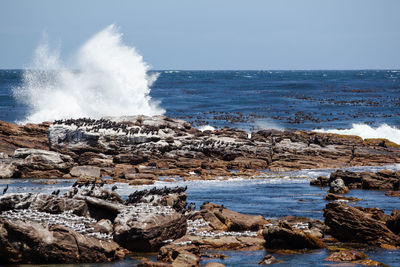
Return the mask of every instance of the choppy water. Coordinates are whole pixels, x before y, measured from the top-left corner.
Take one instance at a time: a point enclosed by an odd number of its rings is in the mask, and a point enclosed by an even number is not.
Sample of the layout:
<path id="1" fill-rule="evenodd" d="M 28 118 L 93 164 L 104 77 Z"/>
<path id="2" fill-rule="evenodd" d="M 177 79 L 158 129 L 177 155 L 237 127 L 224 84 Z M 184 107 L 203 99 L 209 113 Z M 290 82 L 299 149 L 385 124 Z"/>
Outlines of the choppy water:
<path id="1" fill-rule="evenodd" d="M 305 170 L 297 172 L 273 173 L 266 173 L 262 179 L 246 180 L 239 179 L 215 181 L 178 181 L 173 183 L 167 182 L 157 182 L 156 187 L 171 186 L 188 186 L 188 202 L 195 202 L 198 208 L 203 202 L 208 201 L 223 204 L 230 209 L 247 214 L 258 214 L 268 218 L 277 218 L 292 215 L 323 220 L 323 209 L 328 201 L 322 200 L 326 194 L 327 188 L 313 187 L 309 185 L 310 180 L 321 175 L 328 175 L 332 170 Z M 20 179 L 10 179 L 8 180 L 0 180 L 0 190 L 4 184 L 10 184 L 9 192 L 37 192 L 50 193 L 58 188 L 63 193 L 70 188 L 74 180 L 59 180 L 53 185 L 43 185 L 44 180 Z M 384 196 L 384 191 L 351 190 L 346 196 L 351 196 L 364 199 L 358 202 L 348 204 L 366 207 L 379 207 L 389 214 L 395 208 L 400 207 L 400 198 Z M 279 259 L 286 262 L 279 266 L 326 266 L 330 264 L 322 261 L 329 255 L 329 251 L 322 249 L 299 255 L 274 255 Z M 258 266 L 258 262 L 264 257 L 265 251 L 245 252 L 223 251 L 229 257 L 221 261 L 227 266 Z M 393 251 L 378 249 L 365 251 L 370 258 L 394 266 L 400 256 L 400 251 Z M 125 198 L 135 190 L 152 187 L 154 186 L 130 186 L 126 184 L 118 184 L 117 192 Z M 386 167 L 357 167 L 348 169 L 355 171 L 376 171 L 383 169 L 400 170 L 400 164 Z M 100 266 L 130 266 L 138 261 L 130 259 L 118 262 L 105 264 Z M 98 266 L 100 265 L 79 265 L 83 266 Z M 156 258 L 151 255 L 151 259 Z"/>

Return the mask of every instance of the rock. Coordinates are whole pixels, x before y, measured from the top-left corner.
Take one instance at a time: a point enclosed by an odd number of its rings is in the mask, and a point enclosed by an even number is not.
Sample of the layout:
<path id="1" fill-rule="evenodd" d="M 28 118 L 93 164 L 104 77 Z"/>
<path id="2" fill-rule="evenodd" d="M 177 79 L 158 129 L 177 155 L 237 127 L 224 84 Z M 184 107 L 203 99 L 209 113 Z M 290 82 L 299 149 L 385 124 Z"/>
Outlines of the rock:
<path id="1" fill-rule="evenodd" d="M 327 261 L 342 262 L 347 262 L 359 260 L 363 260 L 368 258 L 367 255 L 361 252 L 353 250 L 344 250 L 346 251 L 342 251 L 334 252 L 325 259 L 323 260 Z"/>
<path id="2" fill-rule="evenodd" d="M 363 199 L 359 199 L 354 197 L 347 197 L 334 194 L 330 193 L 328 193 L 325 197 L 324 199 L 327 200 L 345 200 L 353 202 L 357 201 L 361 201 Z"/>
<path id="3" fill-rule="evenodd" d="M 278 225 L 271 225 L 266 227 L 263 231 L 263 235 L 266 242 L 265 244 L 266 248 L 275 249 L 305 249 L 303 248 L 311 249 L 322 248 L 327 247 L 321 240 L 307 232 L 300 230 L 295 229 L 286 222 L 283 221 L 278 223 Z"/>
<path id="4" fill-rule="evenodd" d="M 196 267 L 201 265 L 199 265 L 200 259 L 200 257 L 196 255 L 189 252 L 185 252 L 187 253 L 180 253 L 172 263 L 172 266 L 175 267 Z"/>
<path id="5" fill-rule="evenodd" d="M 391 216 L 386 222 L 387 227 L 394 233 L 398 235 L 400 234 L 400 210 L 393 210 Z"/>
<path id="6" fill-rule="evenodd" d="M 148 205 L 143 204 L 141 208 L 131 207 L 118 215 L 114 221 L 114 240 L 124 247 L 132 251 L 157 251 L 164 243 L 162 241 L 172 239 L 177 239 L 185 234 L 187 225 L 186 218 L 183 214 L 179 213 L 168 207 L 159 207 L 159 212 L 147 213 L 140 213 L 140 210 Z"/>
<path id="7" fill-rule="evenodd" d="M 282 263 L 282 261 L 276 259 L 274 256 L 270 255 L 266 255 L 258 264 L 261 265 L 267 265 L 279 263 Z"/>
<path id="8" fill-rule="evenodd" d="M 338 178 L 330 183 L 330 187 L 329 191 L 330 193 L 339 194 L 344 194 L 348 192 L 349 190 L 347 186 L 345 186 L 344 181 L 342 179 Z"/>
<path id="9" fill-rule="evenodd" d="M 321 176 L 317 177 L 317 178 L 310 181 L 310 185 L 317 186 L 321 186 L 326 187 L 324 186 L 329 186 L 329 178 L 328 178 L 324 176 Z"/>
<path id="10" fill-rule="evenodd" d="M 123 258 L 124 254 L 118 245 L 114 242 L 110 240 L 102 240 L 92 237 L 85 237 L 69 228 L 54 225 L 47 228 L 40 224 L 31 222 L 26 222 L 18 220 L 6 220 L 0 218 L 0 253 L 0 263 L 29 263 L 33 264 L 48 263 L 70 263 L 93 262 L 104 262 Z"/>
<path id="11" fill-rule="evenodd" d="M 95 231 L 102 233 L 104 233 L 111 234 L 113 231 L 113 225 L 111 221 L 107 219 L 101 219 L 101 220 L 97 222 L 95 227 Z"/>
<path id="12" fill-rule="evenodd" d="M 400 245 L 400 237 L 396 235 L 388 229 L 384 222 L 373 218 L 371 218 L 371 214 L 364 212 L 359 209 L 341 203 L 333 202 L 327 204 L 324 210 L 325 224 L 329 226 L 331 234 L 340 241 L 347 242 L 366 243 L 375 246 L 380 246 L 384 244 L 392 245 L 396 246 Z"/>
<path id="13" fill-rule="evenodd" d="M 70 170 L 70 174 L 72 177 L 91 178 L 100 178 L 100 168 L 95 166 L 75 166 Z"/>
<path id="14" fill-rule="evenodd" d="M 0 179 L 6 179 L 11 178 L 13 177 L 15 172 L 16 172 L 16 166 L 11 163 L 6 163 L 0 162 Z"/>
<path id="15" fill-rule="evenodd" d="M 170 263 L 160 262 L 145 261 L 140 263 L 136 266 L 141 267 L 168 267 L 172 265 Z"/>
<path id="16" fill-rule="evenodd" d="M 217 262 L 209 262 L 205 264 L 204 267 L 225 267 L 225 265 L 221 263 Z"/>
<path id="17" fill-rule="evenodd" d="M 25 125 L 19 125 L 7 122 L 0 121 L 0 152 L 9 156 L 13 155 L 15 149 L 20 148 L 33 148 L 37 149 L 48 150 L 49 146 L 48 133 L 49 123 L 35 124 L 29 123 Z"/>
<path id="18" fill-rule="evenodd" d="M 269 222 L 259 215 L 248 215 L 239 213 L 228 209 L 220 205 L 212 203 L 208 203 L 203 205 L 202 204 L 200 213 L 205 221 L 209 221 L 211 226 L 216 230 L 237 231 L 244 231 L 257 230 L 262 229 L 262 227 Z"/>
<path id="19" fill-rule="evenodd" d="M 344 171 L 340 171 L 340 170 L 330 174 L 330 181 L 333 181 L 339 178 L 343 180 L 346 186 L 350 188 L 360 188 L 370 190 L 399 190 L 400 182 L 400 172 L 398 171 L 396 172 L 385 170 L 380 171 L 375 173 L 371 172 L 357 172 Z"/>
<path id="20" fill-rule="evenodd" d="M 400 197 L 400 191 L 388 191 L 384 194 L 387 196 L 396 197 Z"/>
<path id="21" fill-rule="evenodd" d="M 20 174 L 22 178 L 30 178 L 34 177 L 49 178 L 58 178 L 68 172 L 73 165 L 73 159 L 69 155 L 65 155 L 57 152 L 35 149 L 23 148 L 19 148 L 14 151 L 14 157 L 17 158 L 24 159 L 21 161 L 17 161 L 16 165 Z"/>
<path id="22" fill-rule="evenodd" d="M 49 195 L 38 193 L 14 193 L 12 194 L 7 194 L 0 197 L 0 211 L 6 211 L 18 209 L 33 209 L 38 211 L 45 212 L 52 214 L 59 214 L 64 212 L 69 211 L 74 214 L 80 216 L 87 216 L 88 208 L 85 202 L 81 200 L 66 198 L 53 195 Z"/>

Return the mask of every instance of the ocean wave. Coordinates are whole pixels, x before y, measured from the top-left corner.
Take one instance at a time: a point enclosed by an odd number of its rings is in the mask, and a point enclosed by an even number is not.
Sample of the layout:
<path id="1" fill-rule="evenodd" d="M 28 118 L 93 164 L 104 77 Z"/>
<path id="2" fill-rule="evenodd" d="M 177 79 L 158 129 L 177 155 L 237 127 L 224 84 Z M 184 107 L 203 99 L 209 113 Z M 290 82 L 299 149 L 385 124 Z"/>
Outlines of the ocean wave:
<path id="1" fill-rule="evenodd" d="M 200 126 L 199 129 L 199 130 L 203 132 L 204 131 L 215 131 L 215 127 L 208 125 L 202 125 L 204 126 Z"/>
<path id="2" fill-rule="evenodd" d="M 400 144 L 400 129 L 390 126 L 386 124 L 383 124 L 376 128 L 374 128 L 368 125 L 362 124 L 352 124 L 352 129 L 345 129 L 341 130 L 337 129 L 326 130 L 324 129 L 317 129 L 313 131 L 317 132 L 328 133 L 332 133 L 344 135 L 354 135 L 359 136 L 364 139 L 375 138 L 383 138 L 398 144 Z"/>
<path id="3" fill-rule="evenodd" d="M 90 38 L 75 54 L 72 66 L 67 66 L 61 61 L 59 51 L 51 50 L 46 41 L 39 45 L 35 52 L 34 63 L 29 69 L 24 71 L 23 80 L 23 85 L 13 89 L 13 93 L 16 98 L 28 106 L 30 112 L 22 123 L 31 122 L 53 121 L 57 119 L 86 117 L 99 118 L 105 116 L 142 115 L 158 115 L 166 112 L 150 96 L 150 86 L 157 79 L 158 74 L 148 75 L 149 67 L 134 47 L 127 46 L 122 43 L 122 35 L 114 25 L 110 25 Z"/>

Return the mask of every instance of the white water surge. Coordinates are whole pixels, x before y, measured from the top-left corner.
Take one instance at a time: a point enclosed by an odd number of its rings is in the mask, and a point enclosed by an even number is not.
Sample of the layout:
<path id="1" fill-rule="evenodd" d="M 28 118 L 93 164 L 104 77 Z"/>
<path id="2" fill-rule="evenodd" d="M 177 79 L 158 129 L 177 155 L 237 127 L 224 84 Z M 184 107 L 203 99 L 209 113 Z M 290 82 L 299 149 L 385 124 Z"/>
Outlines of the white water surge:
<path id="1" fill-rule="evenodd" d="M 316 132 L 333 133 L 345 135 L 354 135 L 359 136 L 364 139 L 373 138 L 384 138 L 396 143 L 400 145 L 400 129 L 384 124 L 376 128 L 374 128 L 368 125 L 362 124 L 353 124 L 351 129 L 337 130 L 339 129 L 325 130 L 326 129 L 313 130 Z"/>
<path id="2" fill-rule="evenodd" d="M 90 38 L 87 42 L 82 45 L 75 55 L 71 66 L 66 66 L 61 60 L 58 51 L 51 50 L 45 41 L 36 49 L 33 66 L 24 72 L 23 79 L 23 85 L 13 90 L 14 96 L 29 107 L 29 113 L 24 122 L 34 122 L 51 121 L 64 118 L 77 118 L 84 117 L 99 118 L 103 116 L 144 115 L 162 115 L 165 111 L 159 107 L 157 102 L 153 101 L 149 95 L 151 84 L 156 80 L 157 75 L 148 75 L 149 66 L 143 60 L 134 47 L 127 46 L 122 43 L 122 35 L 114 25 L 110 25 Z"/>

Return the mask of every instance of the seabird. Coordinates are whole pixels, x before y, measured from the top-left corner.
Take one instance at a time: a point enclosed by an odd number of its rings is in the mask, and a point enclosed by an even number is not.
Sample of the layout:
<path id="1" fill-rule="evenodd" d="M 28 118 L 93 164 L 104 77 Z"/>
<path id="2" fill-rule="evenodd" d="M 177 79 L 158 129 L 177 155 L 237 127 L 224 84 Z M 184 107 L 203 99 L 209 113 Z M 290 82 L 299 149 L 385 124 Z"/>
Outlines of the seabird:
<path id="1" fill-rule="evenodd" d="M 9 186 L 7 185 L 9 184 L 7 184 L 3 191 L 3 196 L 7 191 Z"/>
<path id="2" fill-rule="evenodd" d="M 112 188 L 112 191 L 114 191 L 118 188 L 117 187 L 115 184 Z"/>

